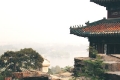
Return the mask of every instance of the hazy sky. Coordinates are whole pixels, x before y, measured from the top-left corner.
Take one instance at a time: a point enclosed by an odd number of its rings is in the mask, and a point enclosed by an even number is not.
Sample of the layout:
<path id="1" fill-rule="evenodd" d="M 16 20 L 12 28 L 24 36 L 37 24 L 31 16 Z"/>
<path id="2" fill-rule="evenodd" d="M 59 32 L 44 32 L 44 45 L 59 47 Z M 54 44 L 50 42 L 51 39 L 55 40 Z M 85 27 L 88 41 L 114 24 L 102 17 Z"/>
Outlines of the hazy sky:
<path id="1" fill-rule="evenodd" d="M 73 25 L 78 25 L 83 24 L 89 20 L 91 22 L 96 21 L 101 19 L 107 15 L 106 8 L 104 7 L 102 7 L 94 3 L 90 2 L 90 0 L 0 0 L 0 44 L 9 43 L 31 42 L 34 43 L 34 42 L 39 43 L 74 43 L 85 43 L 88 41 L 85 39 L 81 38 L 74 35 L 69 34 L 70 32 L 69 28 Z"/>

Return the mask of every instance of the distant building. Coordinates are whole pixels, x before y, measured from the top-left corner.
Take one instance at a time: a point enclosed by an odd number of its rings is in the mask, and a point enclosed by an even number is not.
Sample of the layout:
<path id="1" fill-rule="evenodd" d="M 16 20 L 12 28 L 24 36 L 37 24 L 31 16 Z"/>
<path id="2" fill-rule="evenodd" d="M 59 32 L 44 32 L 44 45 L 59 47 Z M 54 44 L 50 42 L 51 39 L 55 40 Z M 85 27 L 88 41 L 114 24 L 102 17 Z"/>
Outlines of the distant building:
<path id="1" fill-rule="evenodd" d="M 14 78 L 12 79 L 17 79 L 30 80 L 48 80 L 50 76 L 51 75 L 47 74 L 49 66 L 50 66 L 50 61 L 48 61 L 48 60 L 44 58 L 44 61 L 43 61 L 41 70 L 27 70 L 22 68 L 22 70 L 21 68 L 22 72 L 14 72 L 12 77 Z M 8 80 L 8 78 L 5 79 Z"/>
<path id="2" fill-rule="evenodd" d="M 48 61 L 48 60 L 44 58 L 44 60 L 42 64 L 42 68 L 41 71 L 47 73 L 48 71 L 48 69 L 50 65 L 50 61 Z"/>

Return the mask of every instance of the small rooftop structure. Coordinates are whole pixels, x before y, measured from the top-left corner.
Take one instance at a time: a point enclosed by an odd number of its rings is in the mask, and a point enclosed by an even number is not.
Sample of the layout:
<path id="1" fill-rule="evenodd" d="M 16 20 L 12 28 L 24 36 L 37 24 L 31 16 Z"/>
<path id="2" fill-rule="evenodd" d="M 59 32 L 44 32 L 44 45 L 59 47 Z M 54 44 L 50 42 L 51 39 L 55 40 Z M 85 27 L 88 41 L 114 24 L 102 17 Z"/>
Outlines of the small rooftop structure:
<path id="1" fill-rule="evenodd" d="M 21 69 L 22 72 L 14 72 L 12 75 L 13 78 L 18 79 L 31 80 L 35 80 L 33 79 L 38 80 L 48 80 L 50 76 L 51 75 L 47 74 L 48 70 L 48 68 L 50 65 L 50 61 L 46 60 L 48 59 L 43 58 L 44 60 L 42 64 L 42 66 L 41 70 L 36 70 L 28 69 L 30 70 L 22 68 Z"/>
<path id="2" fill-rule="evenodd" d="M 48 69 L 50 65 L 50 61 L 48 61 L 48 60 L 44 58 L 44 60 L 42 64 L 42 68 L 41 71 L 47 73 L 48 71 Z"/>

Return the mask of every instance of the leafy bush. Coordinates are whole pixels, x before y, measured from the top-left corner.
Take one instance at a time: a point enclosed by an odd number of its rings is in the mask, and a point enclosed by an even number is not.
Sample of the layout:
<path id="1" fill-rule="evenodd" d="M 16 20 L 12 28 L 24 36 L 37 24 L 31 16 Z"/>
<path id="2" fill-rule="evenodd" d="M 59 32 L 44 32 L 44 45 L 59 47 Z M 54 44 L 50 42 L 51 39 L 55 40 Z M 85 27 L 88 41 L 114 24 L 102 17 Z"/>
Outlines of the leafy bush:
<path id="1" fill-rule="evenodd" d="M 55 67 L 51 67 L 51 69 L 49 69 L 49 72 L 48 70 L 49 74 L 57 74 L 61 73 L 61 70 L 60 66 L 56 65 Z"/>
<path id="2" fill-rule="evenodd" d="M 89 49 L 89 57 L 92 58 L 96 58 L 98 53 L 98 51 L 93 47 L 89 47 L 88 51 Z"/>
<path id="3" fill-rule="evenodd" d="M 0 80 L 4 80 L 4 75 L 3 77 L 0 73 Z"/>
<path id="4" fill-rule="evenodd" d="M 65 72 L 72 72 L 73 70 L 74 69 L 70 66 L 65 66 L 64 69 Z"/>
<path id="5" fill-rule="evenodd" d="M 80 71 L 79 71 L 75 73 L 74 72 L 75 76 L 70 80 L 77 80 L 76 76 L 77 77 L 80 77 L 85 78 L 81 80 L 105 80 L 105 73 L 106 71 L 103 66 L 104 66 L 104 64 L 102 60 L 101 60 L 99 55 L 98 54 L 97 56 L 98 52 L 94 47 L 89 47 L 88 51 L 89 49 L 89 55 L 90 59 L 88 60 L 84 60 L 83 62 L 84 64 L 81 68 L 80 66 Z"/>
<path id="6" fill-rule="evenodd" d="M 96 60 L 85 60 L 84 63 L 85 61 L 85 66 L 83 70 L 83 75 L 88 77 L 92 79 L 90 80 L 104 80 L 104 76 L 105 70 L 103 67 L 103 61 L 99 59 L 94 59 Z"/>
<path id="7" fill-rule="evenodd" d="M 77 72 L 77 76 L 81 77 L 85 77 L 86 79 L 85 80 L 89 79 L 90 80 L 105 80 L 105 78 L 104 74 L 106 70 L 103 68 L 103 64 L 104 65 L 102 60 L 98 59 L 94 59 L 92 60 L 84 60 L 84 67 L 80 68 L 82 69 L 82 72 Z"/>

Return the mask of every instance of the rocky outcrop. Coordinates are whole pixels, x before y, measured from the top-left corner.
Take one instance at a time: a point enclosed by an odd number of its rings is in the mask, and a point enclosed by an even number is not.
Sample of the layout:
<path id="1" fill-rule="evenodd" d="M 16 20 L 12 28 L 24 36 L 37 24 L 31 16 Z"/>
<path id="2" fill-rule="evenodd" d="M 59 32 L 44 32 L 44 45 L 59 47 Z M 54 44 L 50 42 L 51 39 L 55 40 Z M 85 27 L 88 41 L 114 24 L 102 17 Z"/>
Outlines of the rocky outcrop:
<path id="1" fill-rule="evenodd" d="M 107 73 L 105 74 L 107 78 L 107 80 L 120 80 L 120 58 L 115 57 L 110 55 L 101 55 L 98 57 L 100 57 L 102 61 L 103 59 L 104 64 L 103 69 L 104 67 L 107 71 Z M 74 76 L 76 76 L 78 72 L 82 72 L 81 68 L 85 66 L 84 64 L 84 60 L 89 60 L 92 58 L 86 57 L 76 57 L 78 58 L 74 58 L 74 71 L 73 69 Z"/>
<path id="2" fill-rule="evenodd" d="M 74 69 L 73 70 L 74 76 L 77 76 L 78 72 L 82 72 L 81 68 L 84 67 L 84 60 L 89 60 L 91 58 L 87 57 L 76 57 L 78 58 L 74 58 Z"/>

